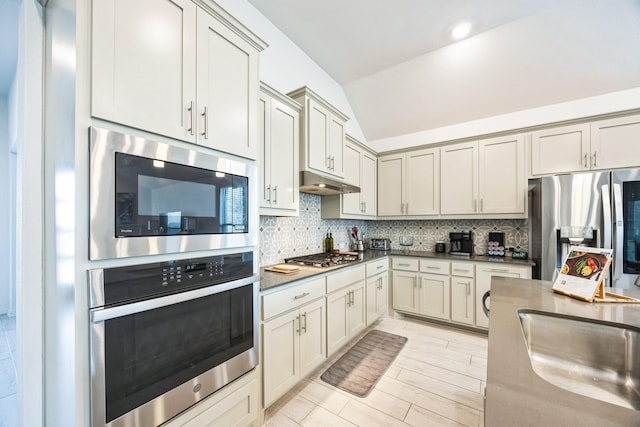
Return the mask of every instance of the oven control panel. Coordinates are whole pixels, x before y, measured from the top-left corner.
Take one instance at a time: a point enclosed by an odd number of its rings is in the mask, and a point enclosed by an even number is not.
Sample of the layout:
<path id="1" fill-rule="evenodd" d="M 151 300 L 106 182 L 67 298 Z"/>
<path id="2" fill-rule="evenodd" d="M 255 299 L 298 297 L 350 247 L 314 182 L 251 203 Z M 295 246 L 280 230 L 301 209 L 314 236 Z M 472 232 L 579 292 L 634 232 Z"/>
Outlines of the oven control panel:
<path id="1" fill-rule="evenodd" d="M 92 301 L 104 301 L 104 306 L 114 305 L 153 298 L 197 288 L 222 284 L 235 280 L 252 276 L 254 272 L 253 251 L 246 252 L 170 261 L 103 269 L 102 274 L 103 282 L 102 286 L 91 286 L 92 292 L 103 292 L 102 296 L 92 296 Z"/>

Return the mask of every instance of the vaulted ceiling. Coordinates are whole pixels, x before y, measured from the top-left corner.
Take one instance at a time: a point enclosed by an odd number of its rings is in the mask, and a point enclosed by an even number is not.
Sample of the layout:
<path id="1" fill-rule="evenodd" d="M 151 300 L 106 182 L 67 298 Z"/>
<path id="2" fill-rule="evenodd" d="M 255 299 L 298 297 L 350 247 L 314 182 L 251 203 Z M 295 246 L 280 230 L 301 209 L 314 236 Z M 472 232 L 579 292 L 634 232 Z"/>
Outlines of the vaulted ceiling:
<path id="1" fill-rule="evenodd" d="M 640 0 L 617 0 L 613 2 L 594 0 L 329 0 L 318 1 L 282 0 L 248 0 L 342 86 L 363 132 L 368 141 L 448 126 L 517 111 L 633 88 L 640 87 Z M 451 28 L 463 19 L 472 23 L 471 36 L 456 42 L 450 38 Z"/>

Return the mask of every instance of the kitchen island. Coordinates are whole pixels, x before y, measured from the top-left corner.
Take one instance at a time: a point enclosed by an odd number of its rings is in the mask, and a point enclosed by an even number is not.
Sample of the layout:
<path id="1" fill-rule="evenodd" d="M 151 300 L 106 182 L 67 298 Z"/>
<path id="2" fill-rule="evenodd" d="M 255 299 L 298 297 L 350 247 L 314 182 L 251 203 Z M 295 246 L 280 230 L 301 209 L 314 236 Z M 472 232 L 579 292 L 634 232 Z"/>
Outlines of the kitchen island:
<path id="1" fill-rule="evenodd" d="M 564 389 L 544 379 L 535 372 L 530 359 L 524 331 L 520 319 L 523 314 L 542 315 L 553 319 L 545 329 L 550 332 L 549 325 L 558 319 L 583 319 L 595 329 L 599 324 L 627 327 L 627 331 L 640 330 L 640 304 L 604 303 L 587 303 L 562 295 L 553 293 L 551 282 L 494 277 L 491 284 L 491 302 L 485 418 L 485 427 L 502 426 L 636 426 L 640 425 L 640 412 L 637 407 L 625 407 Z M 633 384 L 626 383 L 631 400 L 637 402 L 638 396 L 633 394 L 633 389 L 637 389 L 640 375 L 637 369 L 628 373 Z M 628 356 L 638 351 L 637 339 L 624 348 L 608 348 L 612 356 L 615 351 L 621 351 Z M 640 296 L 640 291 L 633 290 L 615 291 L 636 297 Z M 559 327 L 558 334 L 566 334 L 564 344 L 571 340 L 571 333 Z M 566 357 L 567 349 L 557 348 L 557 357 Z M 548 353 L 553 354 L 556 348 L 545 348 Z M 573 369 L 580 370 L 580 364 L 577 360 Z M 637 360 L 628 362 L 637 365 Z M 587 325 L 583 332 L 591 327 Z"/>

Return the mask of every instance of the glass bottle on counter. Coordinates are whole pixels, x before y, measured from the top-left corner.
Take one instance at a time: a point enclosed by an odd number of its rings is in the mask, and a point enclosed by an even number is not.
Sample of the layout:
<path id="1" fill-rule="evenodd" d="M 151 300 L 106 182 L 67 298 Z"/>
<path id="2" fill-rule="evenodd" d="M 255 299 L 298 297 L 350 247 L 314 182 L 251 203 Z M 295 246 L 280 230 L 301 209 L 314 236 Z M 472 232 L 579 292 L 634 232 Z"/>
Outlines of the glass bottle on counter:
<path id="1" fill-rule="evenodd" d="M 332 233 L 329 233 L 328 243 L 327 248 L 327 252 L 331 253 L 332 251 L 333 253 L 334 244 L 334 240 L 332 236 Z"/>

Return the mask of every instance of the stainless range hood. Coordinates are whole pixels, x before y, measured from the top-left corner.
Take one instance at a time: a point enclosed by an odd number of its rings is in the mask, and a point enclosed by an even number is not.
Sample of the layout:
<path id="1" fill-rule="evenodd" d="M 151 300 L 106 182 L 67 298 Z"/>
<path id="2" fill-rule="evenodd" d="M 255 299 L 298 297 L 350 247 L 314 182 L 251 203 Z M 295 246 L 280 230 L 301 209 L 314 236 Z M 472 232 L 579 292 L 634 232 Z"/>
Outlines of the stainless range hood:
<path id="1" fill-rule="evenodd" d="M 335 195 L 349 193 L 358 193 L 361 191 L 359 187 L 352 185 L 333 179 L 318 175 L 308 171 L 302 171 L 300 174 L 300 191 L 302 192 L 321 195 Z"/>

